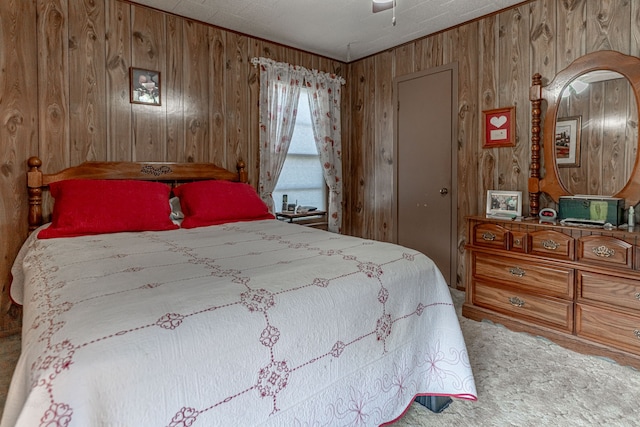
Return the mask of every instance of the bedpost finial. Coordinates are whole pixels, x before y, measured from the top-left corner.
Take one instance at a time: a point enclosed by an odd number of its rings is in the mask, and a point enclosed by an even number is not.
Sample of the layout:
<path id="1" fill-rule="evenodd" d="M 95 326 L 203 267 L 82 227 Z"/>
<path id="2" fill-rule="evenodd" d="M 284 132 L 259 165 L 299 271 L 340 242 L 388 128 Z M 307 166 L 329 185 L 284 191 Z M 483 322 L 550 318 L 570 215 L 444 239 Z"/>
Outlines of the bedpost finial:
<path id="1" fill-rule="evenodd" d="M 31 156 L 27 161 L 27 166 L 28 164 L 29 168 L 40 168 L 42 165 L 42 161 L 39 157 L 35 156 Z"/>
<path id="2" fill-rule="evenodd" d="M 240 159 L 240 160 L 237 161 L 237 170 L 240 182 L 247 183 L 248 181 L 248 174 L 246 170 L 246 165 L 244 161 Z"/>

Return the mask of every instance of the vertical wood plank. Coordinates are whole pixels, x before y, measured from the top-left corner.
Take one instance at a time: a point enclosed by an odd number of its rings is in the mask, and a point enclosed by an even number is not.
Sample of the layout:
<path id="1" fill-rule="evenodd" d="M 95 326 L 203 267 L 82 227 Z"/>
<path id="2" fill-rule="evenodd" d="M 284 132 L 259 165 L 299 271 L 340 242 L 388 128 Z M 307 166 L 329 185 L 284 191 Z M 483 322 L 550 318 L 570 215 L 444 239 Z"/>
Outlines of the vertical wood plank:
<path id="1" fill-rule="evenodd" d="M 409 43 L 401 46 L 392 50 L 394 58 L 394 77 L 398 77 L 404 75 L 413 73 L 416 70 L 415 65 L 415 58 L 414 43 Z"/>
<path id="2" fill-rule="evenodd" d="M 523 19 L 523 10 L 528 9 L 522 6 L 500 14 L 500 31 L 499 44 L 500 48 L 499 83 L 499 102 L 501 106 L 516 106 L 516 146 L 512 148 L 499 149 L 498 160 L 498 167 L 500 171 L 496 188 L 510 190 L 527 187 L 529 155 L 529 126 L 521 126 L 527 123 L 530 115 L 530 106 L 528 97 L 525 92 L 518 90 L 519 87 L 525 87 L 529 86 L 530 72 L 528 49 L 524 54 L 522 47 L 527 45 L 529 30 L 529 19 Z M 523 205 L 524 212 L 528 212 L 528 198 Z"/>
<path id="3" fill-rule="evenodd" d="M 415 61 L 416 71 L 421 71 L 440 66 L 444 64 L 443 59 L 443 45 L 442 41 L 443 37 L 443 33 L 439 33 L 439 34 L 418 40 L 414 43 L 415 55 Z"/>
<path id="4" fill-rule="evenodd" d="M 247 131 L 248 125 L 248 116 L 245 112 L 248 104 L 248 88 L 247 83 L 248 69 L 251 65 L 247 59 L 247 37 L 238 35 L 234 33 L 228 33 L 226 40 L 225 62 L 226 66 L 225 86 L 226 112 L 225 122 L 227 127 L 227 156 L 225 160 L 225 167 L 234 169 L 238 159 L 245 159 L 248 151 Z M 252 184 L 256 183 L 257 176 L 248 176 Z"/>
<path id="5" fill-rule="evenodd" d="M 555 0 L 540 0 L 529 5 L 529 12 L 531 32 L 530 48 L 531 60 L 531 67 L 529 71 L 530 77 L 536 73 L 540 73 L 543 77 L 548 78 L 555 75 L 557 71 L 556 66 L 556 15 Z"/>
<path id="6" fill-rule="evenodd" d="M 209 28 L 209 56 L 210 68 L 209 85 L 211 89 L 208 96 L 210 121 L 209 157 L 208 161 L 219 165 L 223 165 L 227 156 L 226 151 L 227 129 L 226 114 L 225 110 L 226 104 L 225 80 L 227 71 L 225 61 L 225 47 L 226 43 L 225 32 L 216 28 Z"/>
<path id="7" fill-rule="evenodd" d="M 629 89 L 629 85 L 627 79 L 617 79 L 606 82 L 602 82 L 605 94 L 604 103 L 606 109 L 605 114 L 607 118 L 607 130 L 603 142 L 605 156 L 603 160 L 603 167 L 596 176 L 598 181 L 601 185 L 599 194 L 614 194 L 622 189 L 628 180 L 628 176 L 625 175 L 626 166 L 625 162 L 627 120 L 624 120 L 625 125 L 615 126 L 611 126 L 612 117 L 628 117 L 629 98 L 633 96 Z"/>
<path id="8" fill-rule="evenodd" d="M 557 15 L 556 0 L 537 0 L 539 1 L 530 3 L 530 17 L 531 37 L 530 46 L 531 66 L 529 76 L 529 80 L 535 73 L 539 73 L 546 82 L 556 74 L 559 43 L 557 35 L 559 22 Z M 531 106 L 528 110 L 529 116 L 525 122 L 529 128 L 529 152 L 531 152 Z M 543 124 L 546 116 L 546 104 L 542 109 L 542 122 Z M 552 207 L 548 201 L 543 201 L 543 206 L 547 207 Z M 545 160 L 546 159 L 542 158 L 542 167 L 544 168 Z M 528 84 L 531 85 L 531 79 Z"/>
<path id="9" fill-rule="evenodd" d="M 342 203 L 343 213 L 342 234 L 353 234 L 350 217 L 351 200 L 352 178 L 351 168 L 355 166 L 355 162 L 352 161 L 352 153 L 353 137 L 355 134 L 352 124 L 351 106 L 353 105 L 352 98 L 352 93 L 354 85 L 354 79 L 351 66 L 345 66 L 344 70 L 341 74 L 347 82 L 343 89 L 341 100 L 342 159 L 343 169 L 343 186 Z"/>
<path id="10" fill-rule="evenodd" d="M 586 53 L 586 43 L 585 39 L 586 27 L 586 6 L 587 0 L 575 0 L 571 1 L 556 1 L 557 13 L 557 29 L 556 56 L 557 72 L 569 65 L 572 61 Z"/>
<path id="11" fill-rule="evenodd" d="M 164 85 L 164 78 L 166 71 L 165 14 L 145 7 L 131 6 L 131 37 L 132 53 L 131 66 L 160 72 L 161 90 Z M 162 161 L 166 159 L 166 105 L 164 101 L 165 95 L 161 91 L 161 106 L 137 104 L 131 104 L 133 132 L 133 161 Z"/>
<path id="12" fill-rule="evenodd" d="M 104 11 L 104 3 L 86 0 L 69 2 L 69 15 L 74 17 L 69 23 L 69 75 L 75 76 L 74 80 L 69 82 L 70 150 L 70 164 L 76 164 L 89 160 L 106 160 L 106 101 L 105 84 L 106 80 L 105 59 L 105 41 L 103 36 L 105 32 Z"/>
<path id="13" fill-rule="evenodd" d="M 368 126 L 365 125 L 367 94 L 366 87 L 368 79 L 367 67 L 368 63 L 365 59 L 354 64 L 351 68 L 352 81 L 349 114 L 351 121 L 351 133 L 348 148 L 350 163 L 349 173 L 345 178 L 345 183 L 349 183 L 347 208 L 345 214 L 348 234 L 362 235 L 366 234 L 365 227 L 366 218 L 365 205 L 365 182 L 368 178 L 368 173 L 365 173 L 366 146 L 371 144 L 371 137 Z"/>
<path id="14" fill-rule="evenodd" d="M 480 137 L 478 143 L 482 147 L 484 141 L 483 128 L 483 116 L 482 111 L 498 108 L 498 68 L 498 32 L 499 28 L 497 15 L 482 20 L 479 24 L 479 47 L 480 57 L 478 63 L 478 71 L 480 83 L 478 90 L 479 106 L 477 126 L 477 133 Z M 494 154 L 497 149 L 479 148 L 478 160 L 479 172 L 477 183 L 478 200 L 475 213 L 485 213 L 486 191 L 494 188 L 495 160 Z"/>
<path id="15" fill-rule="evenodd" d="M 587 140 L 583 147 L 587 149 L 586 156 L 586 164 L 582 163 L 581 167 L 596 174 L 603 168 L 604 145 L 603 143 L 605 124 L 604 85 L 594 85 L 590 87 L 588 99 L 586 101 L 589 103 L 588 108 L 588 117 L 589 121 L 592 125 L 588 127 L 588 131 L 586 132 Z M 594 180 L 589 180 L 581 185 L 586 190 L 585 193 L 594 192 L 591 194 L 599 194 L 600 184 Z M 584 180 L 583 174 L 578 175 Z"/>
<path id="16" fill-rule="evenodd" d="M 393 177 L 394 151 L 393 102 L 392 53 L 388 51 L 375 56 L 374 61 L 376 86 L 374 106 L 375 110 L 375 156 L 374 160 L 375 176 L 374 191 L 377 207 L 374 212 L 375 216 L 375 223 L 373 236 L 376 240 L 385 241 L 393 241 L 392 215 L 394 199 Z"/>
<path id="17" fill-rule="evenodd" d="M 247 59 L 249 63 L 248 76 L 248 108 L 249 112 L 248 117 L 249 123 L 249 127 L 247 132 L 249 144 L 247 148 L 247 152 L 245 161 L 247 169 L 252 177 L 258 177 L 259 175 L 259 140 L 260 136 L 259 132 L 260 116 L 259 108 L 260 92 L 260 76 L 258 67 L 254 66 L 250 63 L 251 59 L 263 56 L 262 52 L 263 42 L 249 39 L 247 48 L 248 52 Z M 256 178 L 254 182 L 258 185 L 258 179 Z"/>
<path id="18" fill-rule="evenodd" d="M 184 19 L 168 14 L 166 22 L 166 69 L 163 80 L 164 102 L 166 106 L 166 158 L 179 162 L 187 162 L 185 143 L 185 112 L 183 90 L 185 84 L 184 79 L 185 73 L 183 68 Z"/>
<path id="19" fill-rule="evenodd" d="M 68 23 L 68 13 L 66 0 L 38 0 L 38 66 L 39 112 L 39 149 L 44 171 L 55 171 L 70 166 L 69 125 L 69 112 Z"/>
<path id="20" fill-rule="evenodd" d="M 183 101 L 183 111 L 185 135 L 185 157 L 188 162 L 203 162 L 208 161 L 209 122 L 208 97 L 202 95 L 212 93 L 209 86 L 210 78 L 209 61 L 203 60 L 208 54 L 208 28 L 201 24 L 187 19 L 183 24 L 184 34 L 183 67 L 183 74 L 190 77 L 184 81 L 182 97 Z"/>
<path id="21" fill-rule="evenodd" d="M 130 5 L 117 0 L 105 0 L 106 54 L 106 92 L 107 108 L 106 115 L 107 161 L 131 161 L 133 157 L 132 130 L 132 122 L 129 86 L 129 67 L 131 63 L 131 23 L 130 18 L 131 14 Z"/>
<path id="22" fill-rule="evenodd" d="M 359 185 L 362 185 L 363 203 L 363 237 L 373 239 L 375 234 L 376 202 L 375 185 L 370 185 L 375 182 L 375 176 L 377 172 L 375 169 L 375 129 L 374 124 L 379 118 L 375 116 L 376 109 L 374 105 L 375 97 L 378 87 L 374 84 L 375 80 L 375 62 L 373 56 L 365 61 L 364 74 L 364 81 L 368 83 L 364 88 L 362 94 L 365 101 L 363 112 L 363 120 L 368 131 L 365 134 L 365 138 L 359 143 L 364 144 L 364 160 L 363 169 L 365 172 L 359 180 Z M 366 176 L 366 174 L 370 174 L 372 170 L 372 176 Z"/>

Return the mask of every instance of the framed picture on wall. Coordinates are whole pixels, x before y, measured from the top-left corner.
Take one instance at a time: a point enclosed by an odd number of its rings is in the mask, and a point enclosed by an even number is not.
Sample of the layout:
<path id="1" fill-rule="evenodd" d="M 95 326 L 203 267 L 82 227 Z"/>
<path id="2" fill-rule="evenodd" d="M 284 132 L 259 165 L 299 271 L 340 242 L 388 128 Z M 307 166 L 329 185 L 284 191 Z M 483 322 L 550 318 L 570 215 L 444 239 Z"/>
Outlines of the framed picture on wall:
<path id="1" fill-rule="evenodd" d="M 487 217 L 493 217 L 514 218 L 522 216 L 522 191 L 510 191 L 488 190 L 487 194 L 486 213 Z"/>
<path id="2" fill-rule="evenodd" d="M 490 148 L 515 146 L 515 106 L 483 111 L 483 148 Z"/>
<path id="3" fill-rule="evenodd" d="M 130 103 L 158 106 L 161 106 L 161 87 L 160 72 L 156 71 L 132 67 L 130 69 Z"/>
<path id="4" fill-rule="evenodd" d="M 555 154 L 558 167 L 580 167 L 581 128 L 581 116 L 573 116 L 575 117 L 557 118 L 555 133 Z"/>

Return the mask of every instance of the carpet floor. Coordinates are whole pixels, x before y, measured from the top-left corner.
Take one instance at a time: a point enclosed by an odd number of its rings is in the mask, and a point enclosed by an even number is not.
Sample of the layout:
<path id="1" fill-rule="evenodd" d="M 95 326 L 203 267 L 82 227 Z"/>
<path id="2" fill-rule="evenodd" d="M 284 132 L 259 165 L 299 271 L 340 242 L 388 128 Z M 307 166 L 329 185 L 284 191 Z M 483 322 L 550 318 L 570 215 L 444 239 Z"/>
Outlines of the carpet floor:
<path id="1" fill-rule="evenodd" d="M 436 414 L 414 402 L 401 420 L 393 427 L 504 427 L 508 426 L 529 427 L 553 426 L 557 427 L 586 426 L 629 427 L 640 426 L 640 372 L 630 367 L 621 366 L 606 359 L 584 355 L 567 350 L 543 338 L 510 331 L 502 326 L 487 322 L 477 322 L 460 317 L 464 293 L 453 289 L 452 294 L 458 312 L 476 382 L 478 402 L 456 400 L 442 413 Z M 20 351 L 20 336 L 0 338 L 0 405 L 3 409 L 11 376 Z"/>

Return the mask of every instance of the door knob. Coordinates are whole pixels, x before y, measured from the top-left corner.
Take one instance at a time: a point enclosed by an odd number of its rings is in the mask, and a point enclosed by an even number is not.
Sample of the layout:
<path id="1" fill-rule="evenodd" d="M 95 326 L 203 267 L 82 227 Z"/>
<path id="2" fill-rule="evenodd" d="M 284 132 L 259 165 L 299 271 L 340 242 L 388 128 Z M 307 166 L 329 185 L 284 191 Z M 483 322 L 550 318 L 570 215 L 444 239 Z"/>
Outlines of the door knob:
<path id="1" fill-rule="evenodd" d="M 442 187 L 444 188 L 441 188 L 439 192 L 440 192 L 441 195 L 447 195 L 448 193 L 448 189 L 446 187 Z"/>

